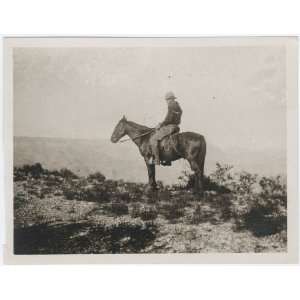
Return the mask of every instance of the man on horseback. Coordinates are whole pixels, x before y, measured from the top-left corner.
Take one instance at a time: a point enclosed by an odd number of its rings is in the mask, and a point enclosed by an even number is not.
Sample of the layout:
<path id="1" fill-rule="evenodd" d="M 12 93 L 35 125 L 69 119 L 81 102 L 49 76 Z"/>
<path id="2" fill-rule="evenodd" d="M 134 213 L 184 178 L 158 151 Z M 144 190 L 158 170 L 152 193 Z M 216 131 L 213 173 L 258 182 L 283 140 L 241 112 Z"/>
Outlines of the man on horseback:
<path id="1" fill-rule="evenodd" d="M 204 168 L 206 153 L 206 141 L 203 135 L 193 132 L 185 132 L 179 133 L 179 126 L 181 119 L 182 111 L 179 105 L 175 100 L 176 98 L 173 93 L 169 92 L 165 97 L 168 104 L 168 113 L 163 122 L 156 127 L 156 131 L 152 128 L 127 120 L 125 116 L 121 118 L 115 127 L 111 136 L 111 142 L 115 143 L 127 140 L 120 140 L 126 135 L 135 143 L 144 159 L 147 167 L 149 182 L 149 186 L 152 190 L 156 190 L 157 186 L 155 176 L 155 165 L 152 160 L 154 155 L 156 164 L 170 165 L 171 162 L 182 158 L 188 161 L 195 176 L 194 183 L 194 188 L 195 192 L 203 193 Z M 171 137 L 166 138 L 167 134 Z M 161 140 L 161 145 L 158 144 Z"/>
<path id="2" fill-rule="evenodd" d="M 167 136 L 172 135 L 170 134 L 178 133 L 180 129 L 178 125 L 181 123 L 182 110 L 179 104 L 175 99 L 177 99 L 173 92 L 169 92 L 164 96 L 168 106 L 168 111 L 166 116 L 163 122 L 159 123 L 156 127 L 156 131 L 150 139 L 150 144 L 152 156 L 150 163 L 153 163 L 153 156 L 154 158 L 154 164 L 159 165 L 160 165 L 160 157 L 159 153 L 160 141 Z M 164 162 L 164 165 L 171 165 L 171 162 Z"/>

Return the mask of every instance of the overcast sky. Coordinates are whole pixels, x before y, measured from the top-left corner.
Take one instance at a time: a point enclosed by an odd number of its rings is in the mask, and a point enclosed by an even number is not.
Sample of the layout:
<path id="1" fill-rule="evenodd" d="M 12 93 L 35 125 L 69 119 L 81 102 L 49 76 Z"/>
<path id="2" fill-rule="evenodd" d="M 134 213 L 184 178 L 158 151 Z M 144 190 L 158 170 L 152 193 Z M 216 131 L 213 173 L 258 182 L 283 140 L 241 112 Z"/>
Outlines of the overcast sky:
<path id="1" fill-rule="evenodd" d="M 161 47 L 149 48 L 142 47 L 132 48 L 14 48 L 14 136 L 84 138 L 109 138 L 115 126 L 124 113 L 130 120 L 150 126 L 154 126 L 163 119 L 166 113 L 165 93 L 170 90 L 175 93 L 183 110 L 181 131 L 194 131 L 205 135 L 207 140 L 222 148 L 236 147 L 257 150 L 275 149 L 284 151 L 285 147 L 286 130 L 285 49 L 281 47 L 244 47 L 192 47 L 170 48 Z"/>

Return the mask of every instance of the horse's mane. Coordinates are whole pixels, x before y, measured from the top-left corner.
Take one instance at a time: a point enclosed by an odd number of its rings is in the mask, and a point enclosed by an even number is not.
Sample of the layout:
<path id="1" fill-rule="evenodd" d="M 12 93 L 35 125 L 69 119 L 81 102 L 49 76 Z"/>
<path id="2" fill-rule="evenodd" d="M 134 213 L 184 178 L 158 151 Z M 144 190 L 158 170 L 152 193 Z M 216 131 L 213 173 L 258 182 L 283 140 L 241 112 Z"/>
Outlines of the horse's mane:
<path id="1" fill-rule="evenodd" d="M 154 128 L 149 127 L 136 123 L 132 121 L 128 121 L 127 119 L 127 123 L 132 126 L 136 128 L 137 129 L 142 131 L 142 133 L 152 130 Z"/>

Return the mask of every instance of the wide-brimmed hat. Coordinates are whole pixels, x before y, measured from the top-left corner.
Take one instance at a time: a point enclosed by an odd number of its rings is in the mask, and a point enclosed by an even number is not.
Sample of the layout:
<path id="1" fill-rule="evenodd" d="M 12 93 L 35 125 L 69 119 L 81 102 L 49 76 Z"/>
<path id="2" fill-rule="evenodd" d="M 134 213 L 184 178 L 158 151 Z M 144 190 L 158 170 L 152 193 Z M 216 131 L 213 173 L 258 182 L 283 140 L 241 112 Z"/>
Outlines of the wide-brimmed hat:
<path id="1" fill-rule="evenodd" d="M 177 99 L 174 94 L 174 93 L 170 91 L 171 92 L 166 93 L 165 98 L 165 100 L 172 100 Z"/>

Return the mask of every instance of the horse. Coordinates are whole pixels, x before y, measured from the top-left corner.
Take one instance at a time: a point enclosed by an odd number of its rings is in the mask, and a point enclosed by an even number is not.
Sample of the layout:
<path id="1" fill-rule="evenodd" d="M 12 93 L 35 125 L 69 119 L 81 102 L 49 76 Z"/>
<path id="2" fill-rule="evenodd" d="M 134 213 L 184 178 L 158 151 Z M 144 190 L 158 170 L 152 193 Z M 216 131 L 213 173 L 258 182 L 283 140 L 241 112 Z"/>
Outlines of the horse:
<path id="1" fill-rule="evenodd" d="M 160 160 L 169 162 L 174 161 L 182 158 L 187 160 L 189 163 L 191 168 L 195 175 L 194 191 L 199 194 L 203 194 L 203 189 L 204 167 L 206 152 L 206 142 L 204 136 L 193 132 L 182 132 L 173 134 L 161 140 L 160 145 Z M 154 191 L 157 187 L 155 176 L 155 165 L 149 163 L 149 142 L 150 138 L 155 132 L 155 128 L 152 128 L 129 121 L 123 116 L 115 127 L 111 137 L 111 143 L 118 143 L 125 135 L 129 136 L 128 140 L 132 140 L 137 146 L 141 155 L 142 155 L 145 161 L 148 172 L 149 181 L 148 182 L 150 189 Z"/>

